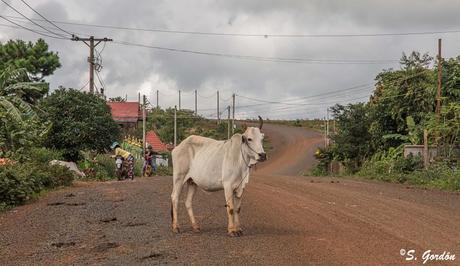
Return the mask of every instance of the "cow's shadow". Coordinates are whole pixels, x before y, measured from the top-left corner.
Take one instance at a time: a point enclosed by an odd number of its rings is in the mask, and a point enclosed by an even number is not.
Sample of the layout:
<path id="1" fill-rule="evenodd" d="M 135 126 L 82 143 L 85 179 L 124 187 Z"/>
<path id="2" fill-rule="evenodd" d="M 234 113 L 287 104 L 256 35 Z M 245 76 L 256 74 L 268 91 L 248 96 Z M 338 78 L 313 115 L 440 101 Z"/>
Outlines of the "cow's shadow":
<path id="1" fill-rule="evenodd" d="M 274 226 L 270 226 L 263 224 L 256 225 L 252 225 L 243 227 L 243 235 L 240 237 L 268 236 L 290 236 L 294 235 L 297 236 L 306 234 L 310 233 L 307 231 L 301 230 L 294 228 L 285 228 Z M 201 232 L 197 233 L 193 232 L 190 225 L 185 226 L 185 224 L 181 229 L 181 235 L 201 236 L 223 236 L 227 237 L 227 230 L 225 226 L 214 224 L 206 224 L 201 226 Z"/>

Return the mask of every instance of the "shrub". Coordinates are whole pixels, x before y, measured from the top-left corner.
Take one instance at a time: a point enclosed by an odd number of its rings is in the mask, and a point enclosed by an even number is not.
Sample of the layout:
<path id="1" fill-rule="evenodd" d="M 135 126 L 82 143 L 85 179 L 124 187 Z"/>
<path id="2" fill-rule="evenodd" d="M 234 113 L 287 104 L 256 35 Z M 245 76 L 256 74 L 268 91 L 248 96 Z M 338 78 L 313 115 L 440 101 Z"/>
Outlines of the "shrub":
<path id="1" fill-rule="evenodd" d="M 111 158 L 109 154 L 98 154 L 95 158 L 96 161 L 101 170 L 105 170 L 105 171 L 109 177 L 115 177 L 115 163 L 114 158 Z"/>
<path id="2" fill-rule="evenodd" d="M 30 161 L 43 164 L 48 164 L 50 161 L 55 160 L 64 160 L 63 156 L 62 151 L 61 151 L 54 149 L 49 149 L 41 147 L 39 148 L 33 148 L 28 151 L 28 155 L 27 156 Z"/>
<path id="3" fill-rule="evenodd" d="M 171 176 L 172 174 L 172 167 L 160 166 L 159 167 L 158 165 L 157 170 L 155 174 L 157 176 Z"/>
<path id="4" fill-rule="evenodd" d="M 97 154 L 95 155 L 90 152 L 82 152 L 84 159 L 78 163 L 79 167 L 86 175 L 85 179 L 103 181 L 110 180 L 115 178 L 115 169 L 114 159 L 108 154 Z"/>
<path id="5" fill-rule="evenodd" d="M 407 176 L 407 182 L 411 184 L 418 185 L 422 185 L 422 186 L 456 191 L 460 191 L 460 171 L 456 170 L 443 163 L 432 164 L 427 170 L 419 170 L 415 171 Z"/>
<path id="6" fill-rule="evenodd" d="M 17 164 L 2 166 L 0 168 L 0 206 L 3 210 L 8 206 L 12 206 L 22 204 L 32 198 L 41 191 L 46 188 L 54 188 L 59 186 L 70 185 L 73 179 L 73 173 L 63 166 L 51 166 L 47 164 L 29 163 L 15 163 Z"/>

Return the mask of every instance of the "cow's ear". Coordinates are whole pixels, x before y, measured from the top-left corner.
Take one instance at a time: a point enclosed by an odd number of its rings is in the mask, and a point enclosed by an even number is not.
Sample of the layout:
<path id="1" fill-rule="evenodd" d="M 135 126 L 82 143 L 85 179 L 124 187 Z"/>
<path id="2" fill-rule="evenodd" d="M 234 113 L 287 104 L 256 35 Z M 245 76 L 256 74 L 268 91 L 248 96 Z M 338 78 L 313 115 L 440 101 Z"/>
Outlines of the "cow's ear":
<path id="1" fill-rule="evenodd" d="M 246 143 L 247 140 L 245 136 L 243 134 L 242 136 L 242 143 Z"/>

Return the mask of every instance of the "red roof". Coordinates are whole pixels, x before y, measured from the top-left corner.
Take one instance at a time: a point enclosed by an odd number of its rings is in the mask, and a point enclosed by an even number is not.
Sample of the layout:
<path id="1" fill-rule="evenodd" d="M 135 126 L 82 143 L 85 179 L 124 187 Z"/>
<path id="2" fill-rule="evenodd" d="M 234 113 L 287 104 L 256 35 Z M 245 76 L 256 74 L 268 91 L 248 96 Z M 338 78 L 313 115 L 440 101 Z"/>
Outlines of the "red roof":
<path id="1" fill-rule="evenodd" d="M 136 122 L 142 119 L 142 115 L 140 109 L 139 103 L 137 102 L 108 102 L 107 104 L 111 107 L 111 111 L 113 119 L 117 122 Z"/>
<path id="2" fill-rule="evenodd" d="M 146 141 L 147 145 L 151 145 L 154 151 L 159 152 L 161 152 L 168 151 L 167 146 L 167 145 L 163 143 L 154 131 L 149 131 L 147 132 L 146 133 Z"/>

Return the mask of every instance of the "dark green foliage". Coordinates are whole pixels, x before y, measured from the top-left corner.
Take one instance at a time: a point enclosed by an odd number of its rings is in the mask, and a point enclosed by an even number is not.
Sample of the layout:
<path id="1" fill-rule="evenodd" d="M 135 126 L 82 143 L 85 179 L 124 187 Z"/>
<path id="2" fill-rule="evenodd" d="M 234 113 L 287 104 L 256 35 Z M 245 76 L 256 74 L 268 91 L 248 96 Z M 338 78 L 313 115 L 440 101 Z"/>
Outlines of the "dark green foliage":
<path id="1" fill-rule="evenodd" d="M 453 152 L 456 147 L 460 147 L 460 102 L 452 102 L 442 106 L 439 121 L 434 114 L 430 115 L 428 120 L 426 123 L 426 127 L 431 135 L 434 135 L 438 137 L 438 148 L 439 156 L 442 156 L 449 160 L 455 160 L 457 155 Z"/>
<path id="2" fill-rule="evenodd" d="M 115 173 L 115 162 L 113 157 L 112 159 L 110 154 L 94 154 L 91 152 L 82 152 L 83 158 L 78 164 L 78 166 L 86 175 L 85 179 L 90 180 L 95 180 L 102 181 L 111 180 L 116 178 Z"/>
<path id="3" fill-rule="evenodd" d="M 318 149 L 315 154 L 315 158 L 320 162 L 310 171 L 309 175 L 318 176 L 324 176 L 328 175 L 328 170 L 329 164 L 333 161 L 334 153 L 331 149 L 318 148 Z"/>
<path id="4" fill-rule="evenodd" d="M 10 40 L 4 44 L 0 43 L 0 72 L 2 72 L 9 67 L 12 67 L 16 69 L 21 68 L 25 69 L 33 81 L 40 81 L 45 77 L 51 75 L 55 70 L 61 66 L 58 55 L 57 53 L 48 51 L 48 44 L 42 39 L 38 39 L 36 43 L 21 41 L 23 40 Z"/>
<path id="5" fill-rule="evenodd" d="M 413 184 L 459 190 L 459 173 L 456 169 L 459 159 L 454 148 L 460 146 L 460 57 L 449 59 L 443 62 L 442 108 L 439 120 L 435 115 L 435 99 L 437 83 L 437 66 L 433 69 L 428 69 L 433 58 L 413 51 L 409 56 L 403 55 L 400 70 L 385 70 L 376 76 L 376 86 L 368 104 L 356 104 L 345 106 L 336 106 L 332 109 L 337 123 L 337 134 L 332 136 L 333 143 L 324 154 L 332 153 L 332 156 L 324 156 L 319 159 L 320 163 L 316 168 L 318 174 L 322 174 L 331 160 L 337 160 L 344 164 L 349 172 L 370 178 L 387 181 Z M 428 170 L 422 169 L 422 158 L 410 156 L 405 159 L 402 154 L 404 144 L 422 144 L 424 128 L 428 130 L 429 136 L 429 144 L 437 144 L 438 154 L 437 161 Z M 436 170 L 441 172 L 436 176 Z"/>
<path id="6" fill-rule="evenodd" d="M 63 152 L 58 150 L 51 149 L 47 149 L 42 147 L 33 147 L 27 151 L 27 154 L 24 154 L 24 158 L 25 157 L 27 161 L 34 162 L 40 164 L 48 164 L 50 161 L 55 160 L 63 160 Z"/>
<path id="7" fill-rule="evenodd" d="M 40 103 L 40 107 L 47 113 L 43 115 L 43 119 L 53 122 L 52 126 L 44 145 L 50 148 L 59 149 L 64 151 L 63 155 L 66 160 L 75 161 L 79 159 L 81 150 L 93 150 L 101 152 L 107 150 L 111 143 L 120 138 L 119 127 L 112 119 L 110 109 L 104 100 L 95 95 L 71 89 L 60 88 L 54 92 Z"/>
<path id="8" fill-rule="evenodd" d="M 341 161 L 352 172 L 358 170 L 362 163 L 372 152 L 370 144 L 372 137 L 368 130 L 370 123 L 365 105 L 361 103 L 356 104 L 350 104 L 346 106 L 338 105 L 332 107 L 332 112 L 337 124 L 337 133 L 332 137 L 333 143 L 331 147 L 334 159 Z"/>
<path id="9" fill-rule="evenodd" d="M 42 112 L 34 104 L 45 95 L 48 89 L 47 84 L 30 82 L 29 78 L 24 69 L 16 69 L 9 67 L 0 72 L 0 156 L 19 158 L 24 151 L 35 145 L 40 145 L 48 131 L 50 126 L 47 121 L 41 122 L 36 114 Z"/>
<path id="10" fill-rule="evenodd" d="M 7 206 L 12 206 L 22 204 L 32 198 L 44 189 L 70 185 L 73 179 L 73 174 L 66 167 L 60 166 L 51 166 L 47 164 L 29 163 L 20 164 L 19 162 L 13 165 L 0 166 L 0 205 Z"/>
<path id="11" fill-rule="evenodd" d="M 401 62 L 401 70 L 386 70 L 377 75 L 376 80 L 376 88 L 368 105 L 368 114 L 371 121 L 369 131 L 373 137 L 371 143 L 373 151 L 385 150 L 391 147 L 396 147 L 409 141 L 397 136 L 405 136 L 409 134 L 409 129 L 406 118 L 410 117 L 415 125 L 418 125 L 424 121 L 427 114 L 434 111 L 435 103 L 434 99 L 435 93 L 435 76 L 433 71 L 427 68 L 432 59 L 427 55 L 421 55 L 414 51 L 410 56 L 403 55 Z"/>
<path id="12" fill-rule="evenodd" d="M 460 55 L 455 58 L 451 58 L 443 62 L 442 73 L 442 91 L 443 104 L 456 103 L 460 102 Z"/>

